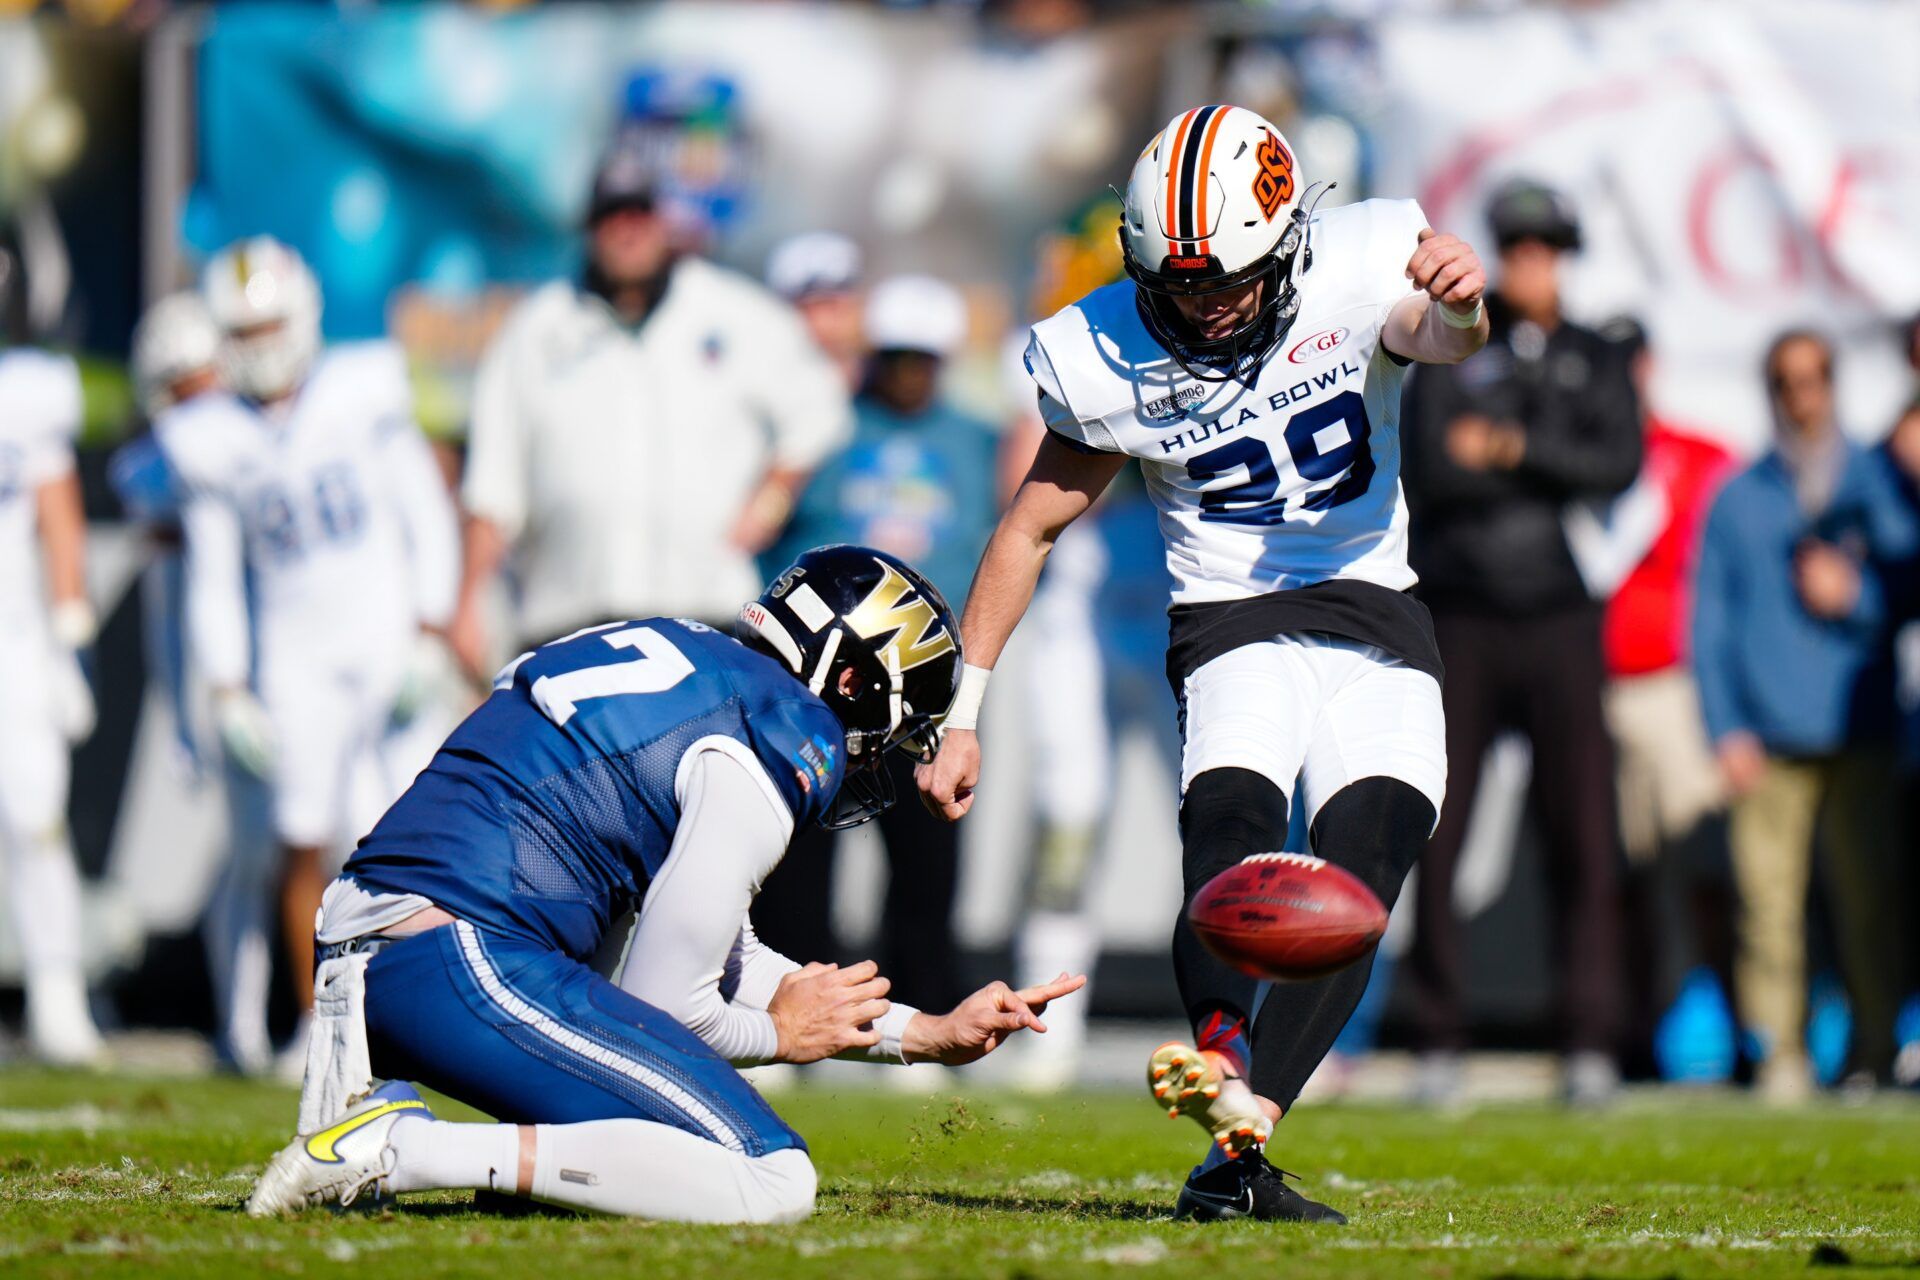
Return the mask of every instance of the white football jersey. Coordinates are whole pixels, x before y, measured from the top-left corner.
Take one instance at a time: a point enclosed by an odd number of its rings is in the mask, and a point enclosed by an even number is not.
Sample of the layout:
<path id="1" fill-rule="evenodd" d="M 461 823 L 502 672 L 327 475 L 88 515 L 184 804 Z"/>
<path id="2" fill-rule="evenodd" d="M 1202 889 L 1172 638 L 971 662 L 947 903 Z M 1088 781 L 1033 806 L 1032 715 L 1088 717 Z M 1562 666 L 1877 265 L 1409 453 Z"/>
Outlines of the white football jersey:
<path id="1" fill-rule="evenodd" d="M 214 685 L 245 684 L 257 663 L 260 686 L 270 692 L 276 673 L 297 680 L 303 668 L 355 673 L 373 691 L 398 680 L 420 621 L 444 621 L 455 585 L 457 536 L 450 498 L 415 421 L 402 355 L 390 344 L 365 342 L 326 351 L 290 403 L 266 409 L 218 392 L 161 413 L 154 432 L 183 497 L 188 550 L 187 614 L 193 658 Z"/>
<path id="2" fill-rule="evenodd" d="M 1311 265 L 1299 281 L 1300 308 L 1284 340 L 1268 355 L 1252 380 L 1195 380 L 1163 347 L 1140 316 L 1131 280 L 1104 287 L 1035 326 L 1027 350 L 1027 368 L 1042 391 L 1042 413 L 1048 428 L 1080 447 L 1137 456 L 1159 513 L 1176 604 L 1234 600 L 1344 577 L 1403 591 L 1416 582 L 1406 556 L 1407 512 L 1400 485 L 1399 412 L 1404 369 L 1379 342 L 1389 312 L 1414 290 L 1405 270 L 1427 220 L 1414 200 L 1371 200 L 1318 213 L 1310 222 Z"/>
<path id="3" fill-rule="evenodd" d="M 37 530 L 36 489 L 71 470 L 74 464 L 72 443 L 81 422 L 81 387 L 77 368 L 69 358 L 18 347 L 0 353 L 0 639 L 44 635 L 45 611 Z"/>

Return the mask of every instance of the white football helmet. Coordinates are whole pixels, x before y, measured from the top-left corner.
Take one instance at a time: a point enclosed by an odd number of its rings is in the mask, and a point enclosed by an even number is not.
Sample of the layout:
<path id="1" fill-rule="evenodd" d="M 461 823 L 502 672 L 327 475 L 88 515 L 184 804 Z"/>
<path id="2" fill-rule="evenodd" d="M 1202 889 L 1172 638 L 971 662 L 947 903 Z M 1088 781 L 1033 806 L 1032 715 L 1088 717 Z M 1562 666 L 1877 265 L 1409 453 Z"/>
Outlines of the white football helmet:
<path id="1" fill-rule="evenodd" d="M 258 236 L 227 246 L 209 262 L 203 274 L 203 293 L 208 307 L 224 338 L 222 365 L 228 383 L 236 392 L 257 400 L 273 400 L 292 393 L 304 379 L 320 347 L 321 297 L 316 279 L 297 252 L 272 237 Z"/>
<path id="2" fill-rule="evenodd" d="M 1208 105 L 1180 113 L 1155 137 L 1136 162 L 1127 188 L 1120 235 L 1124 267 L 1143 292 L 1149 315 L 1174 354 L 1194 353 L 1209 365 L 1224 359 L 1226 368 L 1196 377 L 1230 377 L 1248 355 L 1261 355 L 1279 342 L 1297 309 L 1297 280 L 1307 266 L 1305 185 L 1290 147 L 1275 127 L 1254 112 L 1236 106 Z M 1228 338 L 1205 342 L 1192 335 L 1170 300 L 1174 295 L 1197 296 L 1237 287 L 1264 277 L 1270 281 L 1257 315 Z"/>
<path id="3" fill-rule="evenodd" d="M 136 393 L 143 412 L 151 419 L 175 402 L 174 388 L 182 380 L 215 368 L 221 359 L 222 335 L 202 299 L 194 292 L 184 291 L 163 297 L 146 311 L 133 332 L 131 366 Z"/>

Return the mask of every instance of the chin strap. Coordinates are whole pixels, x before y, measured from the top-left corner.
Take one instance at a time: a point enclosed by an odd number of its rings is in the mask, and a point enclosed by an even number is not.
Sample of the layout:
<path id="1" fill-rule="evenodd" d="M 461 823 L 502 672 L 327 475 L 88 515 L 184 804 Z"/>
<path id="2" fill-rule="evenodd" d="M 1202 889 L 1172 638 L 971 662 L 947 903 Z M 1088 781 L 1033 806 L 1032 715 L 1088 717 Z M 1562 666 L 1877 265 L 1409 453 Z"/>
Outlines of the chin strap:
<path id="1" fill-rule="evenodd" d="M 830 633 L 822 651 L 822 654 L 808 683 L 809 690 L 816 696 L 820 696 L 824 689 L 828 674 L 843 638 L 843 631 L 836 626 Z"/>
<path id="2" fill-rule="evenodd" d="M 889 724 L 886 737 L 890 741 L 898 729 L 904 717 L 903 691 L 904 687 L 903 673 L 900 667 L 897 646 L 890 643 L 884 650 L 890 685 L 889 700 Z"/>
<path id="3" fill-rule="evenodd" d="M 1321 200 L 1337 186 L 1337 182 L 1327 181 L 1310 185 L 1294 215 L 1299 219 L 1304 243 L 1291 274 L 1292 282 L 1296 283 L 1312 267 L 1311 221 Z"/>

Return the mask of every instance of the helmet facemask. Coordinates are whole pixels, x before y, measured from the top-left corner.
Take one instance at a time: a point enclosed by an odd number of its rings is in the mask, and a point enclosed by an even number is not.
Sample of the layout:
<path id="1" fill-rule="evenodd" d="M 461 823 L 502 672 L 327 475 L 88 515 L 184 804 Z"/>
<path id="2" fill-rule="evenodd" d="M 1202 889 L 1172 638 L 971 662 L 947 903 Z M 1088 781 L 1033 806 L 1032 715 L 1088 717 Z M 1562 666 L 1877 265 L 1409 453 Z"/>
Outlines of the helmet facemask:
<path id="1" fill-rule="evenodd" d="M 1311 254 L 1306 251 L 1306 214 L 1303 207 L 1291 213 L 1287 227 L 1273 251 L 1235 273 L 1205 277 L 1155 271 L 1145 267 L 1132 254 L 1123 233 L 1121 240 L 1124 267 L 1138 287 L 1142 314 L 1155 335 L 1188 375 L 1202 382 L 1227 382 L 1257 367 L 1284 338 L 1298 310 L 1298 281 Z M 1199 336 L 1179 308 L 1176 297 L 1201 297 L 1257 283 L 1264 285 L 1264 293 L 1252 317 L 1225 336 L 1213 340 Z"/>
<path id="2" fill-rule="evenodd" d="M 904 673 L 899 669 L 897 651 L 890 645 L 884 652 L 884 666 L 864 645 L 847 645 L 845 661 L 834 662 L 841 630 L 837 625 L 809 686 L 845 725 L 848 762 L 839 795 L 822 825 L 831 830 L 846 829 L 872 819 L 896 802 L 897 794 L 884 762 L 887 751 L 900 750 L 921 764 L 930 762 L 938 748 L 944 707 L 938 715 L 915 709 L 905 695 Z M 869 708 L 883 708 L 885 721 L 867 712 Z"/>
<path id="3" fill-rule="evenodd" d="M 278 400 L 296 390 L 306 377 L 319 348 L 318 327 L 290 317 L 227 333 L 222 364 L 227 380 L 235 390 L 252 399 L 264 401 Z"/>

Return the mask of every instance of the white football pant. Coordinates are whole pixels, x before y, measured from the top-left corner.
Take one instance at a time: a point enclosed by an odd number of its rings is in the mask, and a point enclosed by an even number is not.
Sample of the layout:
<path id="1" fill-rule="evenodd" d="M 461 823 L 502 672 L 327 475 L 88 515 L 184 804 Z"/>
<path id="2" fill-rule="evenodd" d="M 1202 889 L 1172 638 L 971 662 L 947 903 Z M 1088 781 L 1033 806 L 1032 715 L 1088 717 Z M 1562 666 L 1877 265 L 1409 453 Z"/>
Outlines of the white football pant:
<path id="1" fill-rule="evenodd" d="M 1261 774 L 1290 795 L 1298 781 L 1309 827 L 1323 804 L 1345 786 L 1368 777 L 1383 776 L 1407 782 L 1431 801 L 1437 816 L 1445 795 L 1446 767 L 1444 719 L 1439 683 L 1377 647 L 1332 636 L 1299 634 L 1243 646 L 1203 665 L 1184 681 L 1185 731 L 1181 781 L 1182 793 L 1200 772 L 1234 766 Z"/>

